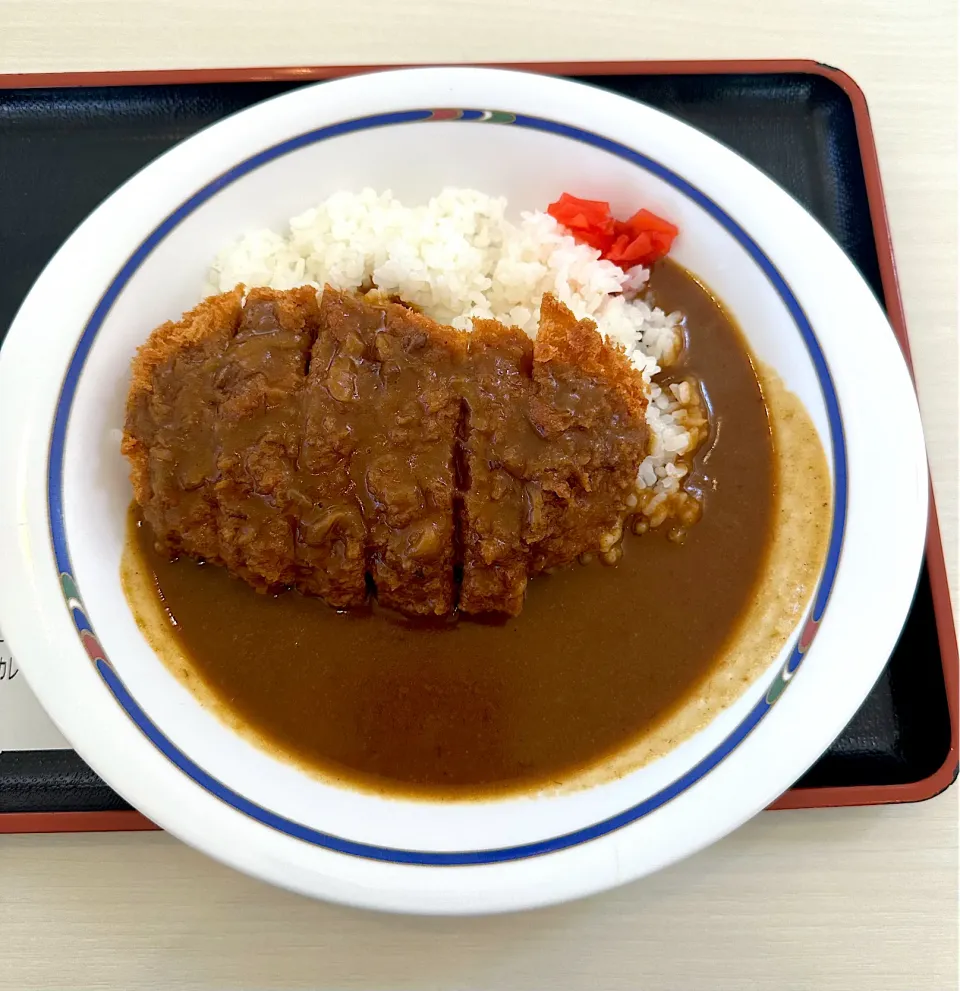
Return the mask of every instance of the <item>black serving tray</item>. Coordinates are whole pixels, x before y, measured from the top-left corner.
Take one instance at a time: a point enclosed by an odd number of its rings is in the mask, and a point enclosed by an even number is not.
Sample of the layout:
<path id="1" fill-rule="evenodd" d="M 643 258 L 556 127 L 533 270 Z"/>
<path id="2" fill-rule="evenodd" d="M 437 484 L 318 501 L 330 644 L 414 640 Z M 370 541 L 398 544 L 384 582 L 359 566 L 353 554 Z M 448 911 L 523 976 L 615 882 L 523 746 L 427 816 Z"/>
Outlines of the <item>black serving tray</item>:
<path id="1" fill-rule="evenodd" d="M 46 262 L 75 226 L 125 179 L 175 143 L 223 117 L 302 83 L 288 80 L 340 75 L 349 70 L 300 69 L 149 74 L 150 86 L 130 74 L 93 77 L 0 77 L 0 337 L 5 334 L 23 297 Z M 698 63 L 527 67 L 571 76 L 658 107 L 721 140 L 768 173 L 816 216 L 840 243 L 888 311 L 900 337 L 902 319 L 872 137 L 863 96 L 847 76 L 814 62 L 742 64 Z M 907 625 L 883 675 L 849 726 L 779 805 L 783 808 L 925 799 L 948 785 L 956 775 L 956 645 L 935 518 L 927 558 Z M 143 827 L 126 805 L 71 750 L 0 753 L 0 814 L 0 829 L 26 829 Z"/>

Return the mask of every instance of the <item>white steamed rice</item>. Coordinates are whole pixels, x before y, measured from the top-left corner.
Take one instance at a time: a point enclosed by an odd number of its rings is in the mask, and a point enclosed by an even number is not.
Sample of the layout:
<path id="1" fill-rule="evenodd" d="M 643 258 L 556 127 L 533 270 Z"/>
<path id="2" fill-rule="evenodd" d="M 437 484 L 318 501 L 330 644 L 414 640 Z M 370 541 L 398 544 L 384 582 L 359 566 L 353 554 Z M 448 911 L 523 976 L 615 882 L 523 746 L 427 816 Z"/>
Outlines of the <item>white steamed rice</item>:
<path id="1" fill-rule="evenodd" d="M 207 288 L 211 292 L 229 291 L 239 284 L 287 289 L 307 284 L 345 289 L 376 288 L 385 295 L 396 295 L 417 306 L 435 320 L 469 330 L 473 318 L 487 318 L 518 327 L 535 338 L 542 295 L 550 291 L 580 319 L 590 318 L 611 341 L 621 345 L 642 374 L 648 390 L 649 453 L 638 469 L 639 511 L 653 527 L 671 516 L 692 517 L 691 506 L 680 485 L 689 470 L 689 458 L 705 433 L 706 421 L 698 389 L 687 381 L 661 388 L 654 377 L 677 357 L 682 345 L 681 315 L 649 306 L 640 296 L 649 274 L 640 266 L 626 272 L 600 257 L 597 250 L 575 241 L 554 219 L 544 212 L 524 212 L 517 223 L 507 220 L 507 200 L 467 189 L 445 189 L 425 206 L 406 207 L 389 192 L 378 193 L 368 188 L 358 193 L 340 192 L 290 221 L 286 235 L 268 230 L 250 231 L 225 248 L 214 259 Z"/>

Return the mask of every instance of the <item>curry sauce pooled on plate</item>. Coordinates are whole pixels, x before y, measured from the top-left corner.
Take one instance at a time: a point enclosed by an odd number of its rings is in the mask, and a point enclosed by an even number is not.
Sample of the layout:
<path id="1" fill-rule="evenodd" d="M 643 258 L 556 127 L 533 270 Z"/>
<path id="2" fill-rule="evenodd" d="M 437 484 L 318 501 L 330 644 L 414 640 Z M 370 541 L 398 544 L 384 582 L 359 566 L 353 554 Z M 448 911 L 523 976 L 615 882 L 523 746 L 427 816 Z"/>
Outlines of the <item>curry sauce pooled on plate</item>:
<path id="1" fill-rule="evenodd" d="M 719 666 L 742 625 L 760 615 L 762 568 L 778 555 L 777 468 L 767 405 L 740 332 L 716 301 L 684 269 L 658 260 L 636 305 L 686 314 L 662 368 L 630 356 L 547 292 L 540 301 L 535 334 L 474 314 L 469 331 L 442 324 L 380 290 L 232 289 L 157 329 L 135 359 L 123 449 L 131 463 L 135 499 L 123 569 L 125 588 L 141 627 L 159 653 L 223 718 L 267 748 L 322 775 L 363 787 L 427 796 L 465 797 L 561 784 L 630 747 L 675 715 Z M 794 594 L 785 612 L 802 608 L 806 588 Z"/>

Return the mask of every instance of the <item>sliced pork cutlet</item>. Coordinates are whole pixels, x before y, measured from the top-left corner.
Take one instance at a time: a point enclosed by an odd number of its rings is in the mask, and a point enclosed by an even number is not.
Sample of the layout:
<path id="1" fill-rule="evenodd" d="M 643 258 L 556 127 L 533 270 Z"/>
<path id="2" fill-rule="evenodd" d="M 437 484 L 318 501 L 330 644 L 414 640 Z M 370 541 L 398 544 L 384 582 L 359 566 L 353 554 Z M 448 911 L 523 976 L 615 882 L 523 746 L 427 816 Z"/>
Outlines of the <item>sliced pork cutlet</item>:
<path id="1" fill-rule="evenodd" d="M 220 559 L 215 483 L 217 475 L 214 439 L 217 410 L 216 383 L 226 351 L 241 321 L 242 288 L 205 300 L 178 321 L 165 323 L 153 332 L 134 358 L 121 451 L 130 461 L 134 494 L 153 533 L 157 549 L 173 558 L 182 553 L 219 563 Z"/>
<path id="2" fill-rule="evenodd" d="M 531 574 L 572 561 L 585 552 L 606 551 L 619 541 L 625 517 L 631 512 L 627 499 L 635 492 L 637 472 L 647 447 L 646 402 L 641 375 L 622 350 L 601 338 L 593 321 L 579 320 L 551 295 L 544 295 L 533 357 L 534 396 L 528 414 L 531 424 L 545 443 L 532 451 L 527 467 L 528 510 L 523 537 L 529 546 Z"/>
<path id="3" fill-rule="evenodd" d="M 583 553 L 608 550 L 618 538 L 646 445 L 645 404 L 641 378 L 622 351 L 604 342 L 591 321 L 577 321 L 569 310 L 548 295 L 543 298 L 539 335 L 533 343 L 520 332 L 491 321 L 475 321 L 469 340 L 469 359 L 461 386 L 468 414 L 462 443 L 466 482 L 462 498 L 463 579 L 459 608 L 466 613 L 498 612 L 516 616 L 521 610 L 527 579 L 539 571 L 571 562 Z"/>
<path id="4" fill-rule="evenodd" d="M 367 524 L 364 518 L 360 498 L 351 473 L 351 461 L 360 440 L 354 426 L 359 398 L 356 389 L 357 364 L 362 361 L 366 346 L 360 334 L 349 335 L 342 326 L 336 330 L 335 307 L 325 291 L 317 335 L 312 349 L 303 400 L 304 433 L 299 462 L 299 490 L 302 500 L 296 547 L 298 574 L 297 585 L 304 593 L 318 596 L 340 609 L 362 606 L 369 596 L 366 575 Z"/>
<path id="5" fill-rule="evenodd" d="M 291 291 L 253 290 L 243 306 L 240 290 L 207 300 L 180 320 L 157 329 L 135 359 L 122 452 L 131 460 L 134 491 L 161 549 L 223 564 L 263 592 L 292 585 L 341 609 L 364 604 L 372 581 L 381 604 L 413 616 L 447 616 L 457 606 L 457 571 L 461 577 L 459 606 L 465 613 L 519 613 L 529 576 L 592 551 L 604 551 L 618 540 L 647 440 L 642 380 L 623 353 L 602 340 L 591 321 L 578 321 L 549 295 L 544 298 L 537 342 L 492 321 L 477 321 L 471 335 L 440 325 L 401 305 L 326 288 L 318 306 L 315 292 L 309 287 Z"/>
<path id="6" fill-rule="evenodd" d="M 521 611 L 528 578 L 528 547 L 524 539 L 524 522 L 529 510 L 526 475 L 530 452 L 545 444 L 530 422 L 528 413 L 535 389 L 532 378 L 533 342 L 526 334 L 493 321 L 475 320 L 468 338 L 469 355 L 460 384 L 465 413 L 461 424 L 460 471 L 461 500 L 460 523 L 463 564 L 459 606 L 465 614 L 500 613 L 516 615 Z"/>
<path id="7" fill-rule="evenodd" d="M 301 504 L 297 482 L 297 465 L 303 433 L 302 401 L 307 361 L 317 328 L 318 308 L 315 289 L 307 287 L 287 291 L 253 288 L 246 298 L 237 332 L 225 350 L 216 383 L 217 415 L 214 442 L 216 451 L 218 531 L 221 561 L 230 569 L 260 591 L 276 591 L 295 583 L 298 575 L 294 542 Z"/>
<path id="8" fill-rule="evenodd" d="M 366 524 L 366 566 L 381 604 L 409 615 L 440 616 L 451 613 L 455 603 L 454 453 L 461 404 L 453 374 L 465 355 L 465 335 L 395 303 L 372 301 L 326 288 L 321 299 L 320 339 L 330 336 L 336 343 L 327 371 L 326 390 L 343 411 L 343 425 L 350 435 L 349 475 Z"/>

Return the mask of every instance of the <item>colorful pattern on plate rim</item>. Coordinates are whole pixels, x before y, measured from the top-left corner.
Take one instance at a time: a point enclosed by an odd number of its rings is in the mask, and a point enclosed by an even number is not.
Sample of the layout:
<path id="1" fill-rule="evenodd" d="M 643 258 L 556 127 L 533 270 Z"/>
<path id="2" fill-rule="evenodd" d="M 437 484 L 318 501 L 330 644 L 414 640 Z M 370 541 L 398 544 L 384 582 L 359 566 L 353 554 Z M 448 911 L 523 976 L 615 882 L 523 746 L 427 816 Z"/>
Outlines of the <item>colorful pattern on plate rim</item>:
<path id="1" fill-rule="evenodd" d="M 454 866 L 498 863 L 556 852 L 587 842 L 629 825 L 675 798 L 721 763 L 755 728 L 787 688 L 809 648 L 826 607 L 839 563 L 847 511 L 847 464 L 844 434 L 837 396 L 823 352 L 804 311 L 780 273 L 749 235 L 701 190 L 664 165 L 618 142 L 564 123 L 512 112 L 470 109 L 436 108 L 378 114 L 349 120 L 306 132 L 247 158 L 207 184 L 176 209 L 143 241 L 115 276 L 85 327 L 64 378 L 52 430 L 48 474 L 48 502 L 52 543 L 65 599 L 83 646 L 115 699 L 157 749 L 208 793 L 260 823 L 300 839 L 337 852 L 385 862 L 433 866 Z M 585 143 L 628 161 L 652 173 L 700 205 L 736 239 L 764 273 L 793 318 L 818 375 L 829 420 L 834 472 L 833 520 L 827 558 L 808 621 L 781 671 L 738 727 L 708 755 L 672 783 L 636 805 L 598 823 L 540 841 L 505 848 L 468 851 L 434 851 L 406 850 L 365 844 L 323 832 L 285 818 L 250 801 L 204 771 L 165 737 L 128 691 L 106 657 L 87 616 L 71 567 L 64 521 L 63 494 L 63 462 L 67 423 L 79 377 L 94 339 L 121 289 L 152 251 L 186 216 L 229 184 L 262 165 L 305 146 L 337 136 L 373 128 L 429 121 L 487 122 L 527 128 Z"/>
<path id="2" fill-rule="evenodd" d="M 468 110 L 448 108 L 438 108 L 431 111 L 431 115 L 428 119 L 432 121 L 451 120 L 460 120 L 470 122 L 484 122 L 508 124 L 516 122 L 516 115 L 510 112 L 495 110 Z"/>

